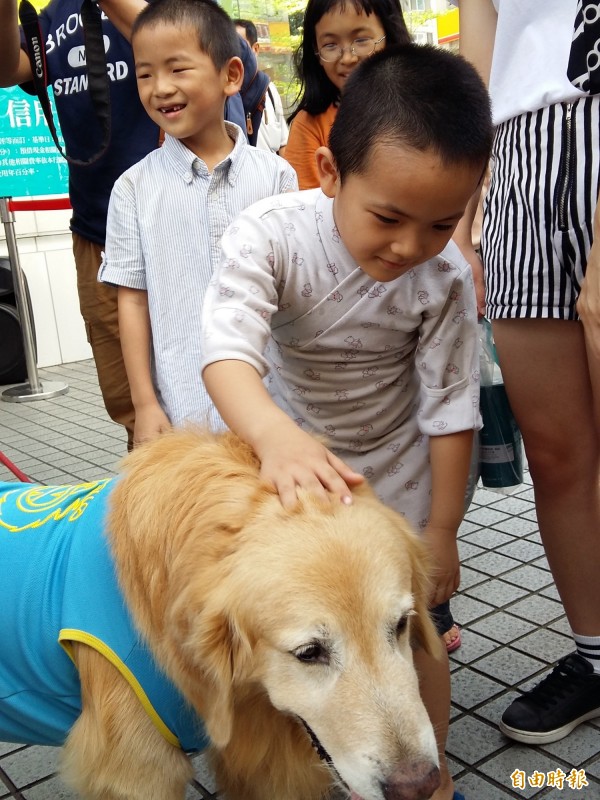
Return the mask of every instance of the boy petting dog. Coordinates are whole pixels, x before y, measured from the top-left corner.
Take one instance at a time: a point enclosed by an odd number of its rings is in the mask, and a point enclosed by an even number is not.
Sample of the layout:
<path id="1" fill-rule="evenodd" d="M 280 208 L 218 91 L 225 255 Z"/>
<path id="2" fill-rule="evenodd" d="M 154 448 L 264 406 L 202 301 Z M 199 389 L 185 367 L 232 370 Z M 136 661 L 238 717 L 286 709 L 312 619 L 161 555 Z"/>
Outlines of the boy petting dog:
<path id="1" fill-rule="evenodd" d="M 188 421 L 220 425 L 200 377 L 200 318 L 204 291 L 218 261 L 220 237 L 233 218 L 247 206 L 264 197 L 298 188 L 295 172 L 281 157 L 249 146 L 239 126 L 223 120 L 226 99 L 241 90 L 243 71 L 238 33 L 227 13 L 211 0 L 157 0 L 148 5 L 134 20 L 131 35 L 138 88 L 142 104 L 153 121 L 165 132 L 164 144 L 125 172 L 114 184 L 108 211 L 105 256 L 99 272 L 100 280 L 118 286 L 118 318 L 123 355 L 135 410 L 134 445 L 155 437 L 172 425 Z"/>
<path id="2" fill-rule="evenodd" d="M 203 315 L 204 382 L 226 424 L 254 449 L 261 462 L 261 476 L 275 487 L 285 508 L 293 508 L 301 489 L 352 503 L 352 487 L 368 478 L 382 501 L 403 514 L 424 537 L 433 556 L 436 578 L 430 604 L 445 602 L 460 584 L 456 534 L 462 518 L 474 430 L 480 427 L 477 309 L 470 267 L 450 239 L 487 165 L 492 138 L 489 99 L 484 85 L 468 62 L 438 48 L 409 45 L 384 49 L 363 62 L 349 77 L 327 146 L 315 153 L 321 188 L 263 200 L 243 212 L 223 235 L 221 264 L 207 291 Z M 421 680 L 422 695 L 438 738 L 442 781 L 432 798 L 450 800 L 454 788 L 444 758 L 450 699 L 448 662 L 417 650 L 415 657 Z M 318 433 L 330 446 L 308 435 Z"/>

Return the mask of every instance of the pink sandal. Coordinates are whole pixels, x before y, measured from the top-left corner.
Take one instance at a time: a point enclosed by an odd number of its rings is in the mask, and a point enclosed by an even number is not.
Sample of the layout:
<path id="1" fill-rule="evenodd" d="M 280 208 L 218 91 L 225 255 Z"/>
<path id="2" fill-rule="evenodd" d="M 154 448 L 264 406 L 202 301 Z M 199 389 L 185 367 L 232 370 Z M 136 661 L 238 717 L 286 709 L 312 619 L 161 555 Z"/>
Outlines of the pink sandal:
<path id="1" fill-rule="evenodd" d="M 446 648 L 448 653 L 451 653 L 455 651 L 460 647 L 462 643 L 461 632 L 461 626 L 456 623 L 454 623 L 451 629 L 446 633 L 448 633 L 454 629 L 456 629 L 457 634 L 454 639 L 446 643 Z"/>

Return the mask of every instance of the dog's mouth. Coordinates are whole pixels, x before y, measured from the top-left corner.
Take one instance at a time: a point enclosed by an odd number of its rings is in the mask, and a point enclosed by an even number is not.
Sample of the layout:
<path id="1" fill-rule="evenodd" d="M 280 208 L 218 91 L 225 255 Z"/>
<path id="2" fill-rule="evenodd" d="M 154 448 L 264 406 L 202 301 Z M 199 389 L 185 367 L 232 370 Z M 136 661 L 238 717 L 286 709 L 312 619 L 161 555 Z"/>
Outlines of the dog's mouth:
<path id="1" fill-rule="evenodd" d="M 338 783 L 348 794 L 349 800 L 363 800 L 363 798 L 355 792 L 350 789 L 350 788 L 340 775 L 334 764 L 333 760 L 312 729 L 303 718 L 298 717 L 307 732 L 310 738 L 313 748 L 321 760 L 334 775 Z"/>

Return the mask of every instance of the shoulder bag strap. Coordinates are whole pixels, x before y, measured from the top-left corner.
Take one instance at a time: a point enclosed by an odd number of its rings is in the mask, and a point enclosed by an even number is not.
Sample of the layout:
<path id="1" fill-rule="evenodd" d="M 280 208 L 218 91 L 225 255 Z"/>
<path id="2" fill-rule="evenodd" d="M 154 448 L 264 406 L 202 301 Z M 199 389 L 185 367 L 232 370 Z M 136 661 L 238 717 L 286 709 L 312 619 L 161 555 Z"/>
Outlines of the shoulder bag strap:
<path id="1" fill-rule="evenodd" d="M 95 162 L 106 152 L 110 139 L 111 120 L 110 103 L 110 80 L 108 76 L 101 19 L 101 11 L 95 0 L 83 0 L 81 14 L 83 26 L 89 91 L 97 120 L 103 133 L 103 138 L 98 152 L 86 160 L 74 159 L 64 152 L 59 142 L 47 89 L 47 71 L 44 40 L 41 33 L 37 11 L 29 0 L 20 0 L 19 15 L 24 34 L 33 77 L 35 92 L 40 102 L 53 139 L 59 151 L 68 162 L 80 166 L 86 166 Z"/>

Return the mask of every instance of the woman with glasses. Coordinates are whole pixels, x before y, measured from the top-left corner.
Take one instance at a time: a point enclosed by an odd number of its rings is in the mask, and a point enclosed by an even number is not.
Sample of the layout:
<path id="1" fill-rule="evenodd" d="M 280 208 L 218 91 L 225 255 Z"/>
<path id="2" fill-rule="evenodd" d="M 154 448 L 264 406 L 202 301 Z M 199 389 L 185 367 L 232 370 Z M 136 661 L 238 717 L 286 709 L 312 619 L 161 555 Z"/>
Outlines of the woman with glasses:
<path id="1" fill-rule="evenodd" d="M 285 157 L 297 171 L 300 189 L 319 187 L 315 158 L 317 148 L 327 144 L 329 132 L 336 115 L 341 92 L 349 75 L 361 60 L 389 45 L 409 43 L 411 39 L 405 24 L 399 0 L 309 0 L 305 11 L 303 37 L 295 56 L 295 68 L 300 81 L 299 104 L 288 120 L 292 123 Z"/>

